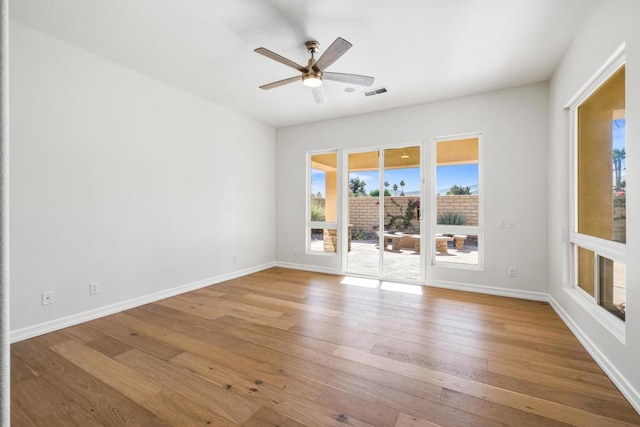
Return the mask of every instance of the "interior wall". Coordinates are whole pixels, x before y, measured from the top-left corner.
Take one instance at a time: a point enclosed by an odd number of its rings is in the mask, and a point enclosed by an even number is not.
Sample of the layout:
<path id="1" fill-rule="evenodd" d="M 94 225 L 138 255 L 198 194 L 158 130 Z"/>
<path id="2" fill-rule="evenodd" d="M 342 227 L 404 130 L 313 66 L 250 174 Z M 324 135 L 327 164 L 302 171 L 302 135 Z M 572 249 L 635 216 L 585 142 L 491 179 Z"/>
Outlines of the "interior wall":
<path id="1" fill-rule="evenodd" d="M 305 255 L 305 220 L 306 180 L 305 155 L 307 151 L 331 149 L 363 149 L 394 144 L 430 143 L 433 137 L 479 132 L 484 132 L 481 167 L 484 172 L 484 186 L 481 190 L 484 201 L 484 271 L 479 271 L 428 266 L 427 283 L 448 286 L 482 286 L 496 292 L 531 294 L 547 292 L 547 237 L 547 197 L 546 193 L 548 118 L 548 84 L 542 83 L 461 98 L 278 129 L 276 149 L 276 255 L 278 263 L 294 267 L 337 272 L 342 272 L 341 256 Z M 514 218 L 518 226 L 514 229 L 499 228 L 499 218 Z M 507 277 L 507 266 L 516 266 L 518 273 L 516 278 Z M 423 245 L 430 260 L 432 245 Z M 429 193 L 423 195 L 423 200 L 431 200 Z M 430 164 L 430 149 L 426 163 Z"/>
<path id="2" fill-rule="evenodd" d="M 640 225 L 637 220 L 640 209 L 640 179 L 635 166 L 640 164 L 640 136 L 637 125 L 640 121 L 640 31 L 637 24 L 637 18 L 640 14 L 640 3 L 635 0 L 609 0 L 596 3 L 550 82 L 550 109 L 549 168 L 549 246 L 548 250 L 550 294 L 567 321 L 592 353 L 638 410 L 640 410 L 640 372 L 637 362 L 640 351 L 640 265 L 634 261 L 640 259 Z M 569 214 L 569 113 L 564 107 L 596 73 L 623 43 L 626 43 L 626 86 L 627 140 L 626 155 L 627 205 L 627 290 L 626 345 L 614 337 L 592 314 L 593 309 L 582 303 L 569 288 Z"/>
<path id="3" fill-rule="evenodd" d="M 11 21 L 10 43 L 11 139 L 11 331 L 15 331 L 178 287 L 272 264 L 275 256 L 274 193 L 275 133 L 274 129 L 19 24 Z M 54 304 L 41 306 L 42 291 L 54 291 Z M 89 296 L 89 282 L 100 281 L 101 292 Z"/>

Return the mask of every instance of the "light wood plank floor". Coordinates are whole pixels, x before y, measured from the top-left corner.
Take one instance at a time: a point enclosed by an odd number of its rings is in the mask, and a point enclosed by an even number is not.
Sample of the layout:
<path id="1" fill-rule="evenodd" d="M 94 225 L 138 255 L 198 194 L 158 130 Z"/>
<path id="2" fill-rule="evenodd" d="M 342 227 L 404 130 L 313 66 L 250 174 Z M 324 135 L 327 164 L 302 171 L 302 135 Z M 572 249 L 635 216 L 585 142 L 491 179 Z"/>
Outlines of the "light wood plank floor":
<path id="1" fill-rule="evenodd" d="M 328 425 L 421 427 L 437 425 L 470 426 L 640 425 L 639 416 L 546 303 L 421 287 L 422 295 L 342 284 L 342 277 L 274 268 L 11 345 L 12 425 L 77 426 L 107 425 L 324 426 Z"/>

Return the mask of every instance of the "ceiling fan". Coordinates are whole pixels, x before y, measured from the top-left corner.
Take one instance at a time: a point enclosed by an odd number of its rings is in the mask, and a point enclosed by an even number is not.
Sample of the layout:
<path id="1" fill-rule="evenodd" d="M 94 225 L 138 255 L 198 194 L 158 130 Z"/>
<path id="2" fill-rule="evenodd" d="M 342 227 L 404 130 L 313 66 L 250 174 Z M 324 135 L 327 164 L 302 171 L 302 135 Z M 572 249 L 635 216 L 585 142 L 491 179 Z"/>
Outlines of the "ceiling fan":
<path id="1" fill-rule="evenodd" d="M 326 96 L 322 86 L 323 80 L 327 80 L 366 86 L 372 86 L 375 77 L 353 74 L 329 72 L 324 71 L 352 47 L 350 42 L 338 37 L 317 60 L 314 57 L 318 50 L 319 44 L 317 41 L 308 41 L 305 43 L 308 51 L 311 55 L 306 67 L 296 63 L 263 47 L 255 49 L 255 52 L 295 69 L 299 71 L 301 75 L 281 80 L 260 86 L 260 88 L 266 90 L 270 89 L 301 80 L 304 85 L 313 89 L 313 94 L 317 103 L 326 102 Z"/>

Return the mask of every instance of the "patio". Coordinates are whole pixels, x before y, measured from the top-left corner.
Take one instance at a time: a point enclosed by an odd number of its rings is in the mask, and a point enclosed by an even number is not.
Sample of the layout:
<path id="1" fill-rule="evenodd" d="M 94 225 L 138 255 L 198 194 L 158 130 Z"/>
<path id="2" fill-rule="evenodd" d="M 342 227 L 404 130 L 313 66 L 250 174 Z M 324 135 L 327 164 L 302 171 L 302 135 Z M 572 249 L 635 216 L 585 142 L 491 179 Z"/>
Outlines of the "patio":
<path id="1" fill-rule="evenodd" d="M 384 250 L 383 261 L 383 276 L 393 278 L 412 280 L 418 280 L 420 269 L 420 254 L 410 249 L 392 250 L 388 248 Z M 378 240 L 354 240 L 351 244 L 351 250 L 348 255 L 348 272 L 352 274 L 373 275 L 378 275 L 379 249 Z M 465 245 L 463 249 L 456 250 L 452 242 L 448 248 L 448 254 L 442 254 L 436 251 L 436 262 L 473 265 L 478 263 L 477 246 Z"/>

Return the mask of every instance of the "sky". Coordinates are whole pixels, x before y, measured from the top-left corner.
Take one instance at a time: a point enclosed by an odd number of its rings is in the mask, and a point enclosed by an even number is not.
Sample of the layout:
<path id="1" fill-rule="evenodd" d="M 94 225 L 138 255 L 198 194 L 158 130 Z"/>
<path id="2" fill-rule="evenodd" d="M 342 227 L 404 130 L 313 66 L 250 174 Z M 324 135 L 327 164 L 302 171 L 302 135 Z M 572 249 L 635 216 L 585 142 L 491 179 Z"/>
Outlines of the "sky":
<path id="1" fill-rule="evenodd" d="M 612 149 L 619 149 L 626 148 L 626 120 L 614 120 L 612 126 Z M 626 159 L 622 161 L 622 171 L 621 176 L 623 181 L 627 180 L 626 179 Z M 614 185 L 615 183 L 615 171 L 614 173 Z"/>
<path id="2" fill-rule="evenodd" d="M 613 149 L 619 148 L 617 149 L 625 148 L 625 138 L 626 124 L 626 120 L 622 119 L 623 120 L 614 120 L 612 125 L 613 145 Z"/>
<path id="3" fill-rule="evenodd" d="M 466 186 L 470 186 L 473 193 L 477 192 L 478 186 L 478 164 L 466 165 L 444 166 L 438 167 L 436 172 L 437 188 L 439 194 L 445 194 L 453 185 Z M 419 193 L 420 189 L 420 181 L 419 168 L 409 168 L 407 169 L 390 169 L 385 171 L 384 180 L 390 183 L 388 188 L 392 195 L 394 193 L 392 188 L 394 184 L 398 184 L 398 194 L 400 194 L 400 181 L 404 181 L 405 185 L 404 190 L 406 194 L 413 193 Z M 367 193 L 375 189 L 379 189 L 379 175 L 377 171 L 362 171 L 360 172 L 354 172 L 349 174 L 349 179 L 358 178 L 365 181 L 366 185 L 365 189 Z M 313 194 L 322 193 L 324 196 L 325 190 L 324 172 L 317 170 L 312 170 L 311 182 Z"/>

